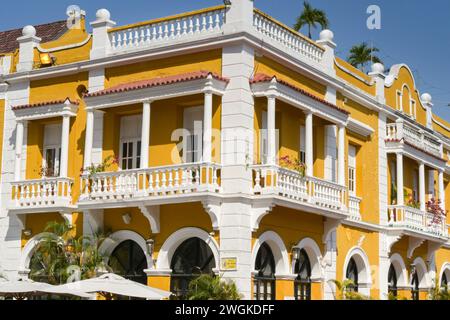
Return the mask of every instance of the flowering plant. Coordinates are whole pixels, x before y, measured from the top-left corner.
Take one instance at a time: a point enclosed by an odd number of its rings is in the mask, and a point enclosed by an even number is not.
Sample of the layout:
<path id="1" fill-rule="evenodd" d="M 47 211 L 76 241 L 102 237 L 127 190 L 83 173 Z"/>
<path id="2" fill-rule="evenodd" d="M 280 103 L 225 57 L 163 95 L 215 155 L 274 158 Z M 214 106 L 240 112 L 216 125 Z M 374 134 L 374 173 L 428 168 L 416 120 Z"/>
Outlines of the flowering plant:
<path id="1" fill-rule="evenodd" d="M 306 165 L 298 159 L 296 158 L 291 159 L 289 156 L 284 156 L 279 159 L 280 166 L 296 171 L 302 176 L 304 177 L 306 173 Z"/>
<path id="2" fill-rule="evenodd" d="M 446 216 L 446 212 L 442 209 L 441 204 L 441 200 L 438 200 L 434 198 L 431 199 L 431 200 L 427 202 L 426 206 L 427 212 L 431 213 L 433 217 L 431 223 L 433 224 L 437 224 L 441 223 Z"/>
<path id="3" fill-rule="evenodd" d="M 108 168 L 113 165 L 117 165 L 119 163 L 119 159 L 117 157 L 110 155 L 104 159 L 102 163 L 97 165 L 93 164 L 90 166 L 84 169 L 82 167 L 81 172 L 82 176 L 87 171 L 90 177 L 98 173 L 105 172 L 107 168 Z"/>
<path id="4" fill-rule="evenodd" d="M 39 174 L 41 178 L 52 178 L 57 176 L 57 174 L 54 169 L 54 168 L 43 165 L 39 168 L 38 173 Z"/>

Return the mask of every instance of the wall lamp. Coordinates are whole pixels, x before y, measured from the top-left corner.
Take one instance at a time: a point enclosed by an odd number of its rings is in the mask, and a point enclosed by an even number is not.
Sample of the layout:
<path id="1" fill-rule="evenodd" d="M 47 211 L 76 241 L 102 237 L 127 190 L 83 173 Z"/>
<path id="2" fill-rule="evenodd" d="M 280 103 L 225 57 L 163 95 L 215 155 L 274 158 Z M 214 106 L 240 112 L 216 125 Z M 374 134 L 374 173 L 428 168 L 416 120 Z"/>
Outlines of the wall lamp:
<path id="1" fill-rule="evenodd" d="M 130 214 L 129 213 L 125 213 L 127 214 L 122 215 L 122 219 L 125 224 L 128 225 L 131 223 L 132 218 Z"/>
<path id="2" fill-rule="evenodd" d="M 297 261 L 300 257 L 300 255 L 301 249 L 298 247 L 293 247 L 292 250 L 292 259 L 293 261 Z"/>

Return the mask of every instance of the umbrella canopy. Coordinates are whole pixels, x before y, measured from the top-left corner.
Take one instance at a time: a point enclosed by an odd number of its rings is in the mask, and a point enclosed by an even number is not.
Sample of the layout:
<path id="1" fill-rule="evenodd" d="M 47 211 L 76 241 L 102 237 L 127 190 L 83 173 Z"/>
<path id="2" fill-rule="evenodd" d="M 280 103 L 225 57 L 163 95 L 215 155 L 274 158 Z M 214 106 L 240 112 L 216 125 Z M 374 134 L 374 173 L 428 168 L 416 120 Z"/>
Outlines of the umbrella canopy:
<path id="1" fill-rule="evenodd" d="M 59 286 L 55 286 L 45 283 L 35 282 L 29 279 L 22 279 L 14 281 L 0 281 L 0 295 L 25 296 L 36 294 L 48 294 L 69 295 L 78 296 L 84 298 L 93 298 L 93 296 L 84 292 L 76 290 L 65 291 L 64 289 Z"/>
<path id="2" fill-rule="evenodd" d="M 171 296 L 171 292 L 165 291 L 147 286 L 124 278 L 118 275 L 109 273 L 96 278 L 84 280 L 59 286 L 65 291 L 76 290 L 91 293 L 97 292 L 100 293 L 104 292 L 123 296 L 147 299 L 150 300 L 160 300 L 169 298 Z"/>

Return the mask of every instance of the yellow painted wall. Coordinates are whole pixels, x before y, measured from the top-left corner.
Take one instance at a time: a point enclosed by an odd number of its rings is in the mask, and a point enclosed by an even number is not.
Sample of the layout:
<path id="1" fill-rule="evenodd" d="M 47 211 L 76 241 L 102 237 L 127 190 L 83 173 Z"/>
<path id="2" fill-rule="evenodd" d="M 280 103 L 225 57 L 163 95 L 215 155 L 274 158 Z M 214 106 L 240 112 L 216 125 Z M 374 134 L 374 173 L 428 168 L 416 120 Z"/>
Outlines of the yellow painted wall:
<path id="1" fill-rule="evenodd" d="M 276 76 L 278 79 L 286 81 L 321 98 L 325 98 L 326 87 L 311 79 L 286 67 L 275 61 L 263 56 L 255 56 L 255 69 L 254 74 L 260 73 L 265 74 L 269 76 Z"/>
<path id="2" fill-rule="evenodd" d="M 105 71 L 105 87 L 108 88 L 117 85 L 130 82 L 166 76 L 183 74 L 189 72 L 196 72 L 202 70 L 214 72 L 221 75 L 222 63 L 222 53 L 220 49 L 209 51 L 163 59 L 147 61 L 139 63 L 117 67 L 107 68 Z"/>
<path id="3" fill-rule="evenodd" d="M 411 94 L 411 98 L 415 101 L 416 107 L 416 121 L 422 125 L 426 125 L 426 111 L 422 106 L 420 102 L 420 98 L 417 89 L 414 85 L 414 80 L 413 76 L 405 66 L 401 67 L 397 78 L 391 86 L 385 88 L 386 104 L 392 108 L 397 110 L 397 91 L 404 91 L 404 85 L 407 85 Z M 404 97 L 403 110 L 405 113 L 409 114 L 409 95 L 408 97 Z"/>
<path id="4" fill-rule="evenodd" d="M 336 72 L 336 76 L 360 89 L 373 96 L 376 94 L 376 88 L 372 81 L 371 77 L 364 73 L 359 70 L 360 69 L 355 68 L 344 60 L 336 56 L 336 62 L 334 68 Z M 344 70 L 338 66 L 340 66 L 347 70 Z"/>
<path id="5" fill-rule="evenodd" d="M 341 281 L 345 279 L 346 274 L 344 268 L 345 259 L 352 248 L 359 245 L 366 254 L 368 258 L 371 270 L 370 271 L 372 282 L 371 297 L 377 299 L 379 296 L 379 291 L 376 285 L 378 282 L 378 273 L 377 273 L 379 262 L 378 254 L 379 252 L 379 237 L 377 233 L 364 230 L 359 228 L 342 225 L 337 230 L 337 267 L 336 274 L 337 280 Z"/>

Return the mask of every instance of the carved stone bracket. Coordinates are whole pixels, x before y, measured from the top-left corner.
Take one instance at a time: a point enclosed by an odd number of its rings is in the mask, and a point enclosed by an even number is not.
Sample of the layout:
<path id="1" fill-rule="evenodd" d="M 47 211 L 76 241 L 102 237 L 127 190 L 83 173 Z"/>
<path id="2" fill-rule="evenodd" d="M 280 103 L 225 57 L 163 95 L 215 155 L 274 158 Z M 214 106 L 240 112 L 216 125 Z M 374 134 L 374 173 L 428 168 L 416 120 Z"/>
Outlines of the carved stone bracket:
<path id="1" fill-rule="evenodd" d="M 159 205 L 151 206 L 140 205 L 139 208 L 142 213 L 147 219 L 149 222 L 151 230 L 153 234 L 157 234 L 160 233 L 160 207 Z"/>

